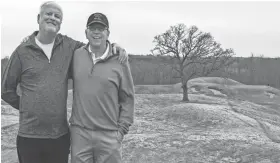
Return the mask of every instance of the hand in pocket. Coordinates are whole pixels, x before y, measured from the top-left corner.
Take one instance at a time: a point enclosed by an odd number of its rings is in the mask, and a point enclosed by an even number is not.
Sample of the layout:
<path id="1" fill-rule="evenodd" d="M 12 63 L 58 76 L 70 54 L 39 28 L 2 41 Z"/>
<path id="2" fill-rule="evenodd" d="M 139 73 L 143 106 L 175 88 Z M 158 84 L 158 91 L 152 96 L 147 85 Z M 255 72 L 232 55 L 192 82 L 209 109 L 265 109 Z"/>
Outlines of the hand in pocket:
<path id="1" fill-rule="evenodd" d="M 124 136 L 120 131 L 117 131 L 117 138 L 120 143 L 122 143 Z"/>

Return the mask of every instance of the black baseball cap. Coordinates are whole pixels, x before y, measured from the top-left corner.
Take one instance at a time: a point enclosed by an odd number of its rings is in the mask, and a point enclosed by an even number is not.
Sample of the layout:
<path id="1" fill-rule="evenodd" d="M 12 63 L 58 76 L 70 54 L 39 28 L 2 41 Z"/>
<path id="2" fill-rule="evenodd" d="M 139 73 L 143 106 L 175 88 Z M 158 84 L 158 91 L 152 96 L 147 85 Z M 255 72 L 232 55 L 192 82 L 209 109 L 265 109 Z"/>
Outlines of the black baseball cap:
<path id="1" fill-rule="evenodd" d="M 108 29 L 109 27 L 109 23 L 107 18 L 104 14 L 100 13 L 93 13 L 95 14 L 91 14 L 89 17 L 87 22 L 87 26 L 88 26 L 94 23 L 99 23 L 105 25 Z"/>

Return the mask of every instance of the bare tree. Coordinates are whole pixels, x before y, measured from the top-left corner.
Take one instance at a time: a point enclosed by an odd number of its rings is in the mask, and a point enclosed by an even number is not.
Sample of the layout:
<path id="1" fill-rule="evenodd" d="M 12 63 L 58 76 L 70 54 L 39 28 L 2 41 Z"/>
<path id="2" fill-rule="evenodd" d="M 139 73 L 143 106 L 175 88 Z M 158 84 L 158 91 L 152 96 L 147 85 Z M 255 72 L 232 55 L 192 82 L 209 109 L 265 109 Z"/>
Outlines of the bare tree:
<path id="1" fill-rule="evenodd" d="M 172 68 L 177 71 L 177 76 L 173 76 L 176 78 L 179 77 L 181 80 L 183 91 L 183 101 L 189 101 L 188 94 L 187 82 L 194 77 L 205 76 L 209 75 L 212 72 L 220 69 L 231 64 L 233 62 L 232 57 L 234 53 L 232 49 L 223 49 L 220 44 L 216 42 L 210 33 L 205 33 L 199 30 L 196 26 L 192 26 L 188 28 L 183 24 L 179 24 L 175 26 L 171 26 L 169 30 L 164 33 L 160 35 L 155 36 L 153 41 L 156 45 L 151 51 L 153 55 L 167 55 L 170 60 L 176 60 L 171 62 L 172 64 Z"/>

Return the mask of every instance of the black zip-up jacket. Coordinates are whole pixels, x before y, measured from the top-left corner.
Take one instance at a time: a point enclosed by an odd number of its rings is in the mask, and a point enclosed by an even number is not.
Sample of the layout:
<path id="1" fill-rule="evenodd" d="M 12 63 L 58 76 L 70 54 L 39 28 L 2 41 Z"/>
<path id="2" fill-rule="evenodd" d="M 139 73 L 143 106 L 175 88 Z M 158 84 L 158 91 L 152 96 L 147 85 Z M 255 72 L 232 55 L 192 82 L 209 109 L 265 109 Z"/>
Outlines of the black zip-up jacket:
<path id="1" fill-rule="evenodd" d="M 57 138 L 67 133 L 68 132 L 67 111 L 67 102 L 69 69 L 73 55 L 75 50 L 84 45 L 84 43 L 76 41 L 64 35 L 58 34 L 55 40 L 50 63 L 48 59 L 41 48 L 35 43 L 35 37 L 38 32 L 34 32 L 26 43 L 21 43 L 12 54 L 2 77 L 1 92 L 2 90 L 1 98 L 15 108 L 19 110 L 20 115 L 19 120 L 19 130 L 18 135 L 20 136 L 32 138 Z M 19 83 L 22 91 L 22 96 L 17 95 L 16 88 Z"/>

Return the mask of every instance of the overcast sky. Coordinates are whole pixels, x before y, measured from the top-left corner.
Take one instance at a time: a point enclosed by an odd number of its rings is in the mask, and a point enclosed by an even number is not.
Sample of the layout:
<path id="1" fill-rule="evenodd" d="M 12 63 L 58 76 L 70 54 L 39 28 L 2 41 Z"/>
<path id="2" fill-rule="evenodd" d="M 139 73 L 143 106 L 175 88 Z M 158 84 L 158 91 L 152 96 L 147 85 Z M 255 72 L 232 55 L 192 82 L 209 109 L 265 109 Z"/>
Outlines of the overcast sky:
<path id="1" fill-rule="evenodd" d="M 251 52 L 257 55 L 262 55 L 266 57 L 280 57 L 280 1 L 273 1 L 269 2 L 263 1 L 249 1 L 245 2 L 239 1 L 215 1 L 217 2 L 206 1 L 202 2 L 180 1 L 175 2 L 171 1 L 121 1 L 108 1 L 104 2 L 90 1 L 57 1 L 63 9 L 64 17 L 60 32 L 80 41 L 87 42 L 84 31 L 87 20 L 90 14 L 97 12 L 101 12 L 107 15 L 110 25 L 111 34 L 109 39 L 125 48 L 128 53 L 137 54 L 149 54 L 154 45 L 153 40 L 154 36 L 162 33 L 169 29 L 170 25 L 175 25 L 179 23 L 183 23 L 188 26 L 195 25 L 202 31 L 211 33 L 217 42 L 221 43 L 224 48 L 233 48 L 237 56 L 249 57 Z M 18 1 L 6 0 L 1 2 L 1 58 L 9 56 L 20 43 L 23 38 L 39 28 L 36 20 L 40 4 L 44 1 Z"/>

